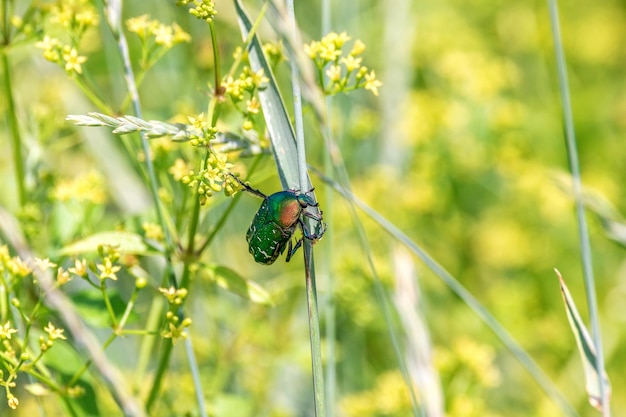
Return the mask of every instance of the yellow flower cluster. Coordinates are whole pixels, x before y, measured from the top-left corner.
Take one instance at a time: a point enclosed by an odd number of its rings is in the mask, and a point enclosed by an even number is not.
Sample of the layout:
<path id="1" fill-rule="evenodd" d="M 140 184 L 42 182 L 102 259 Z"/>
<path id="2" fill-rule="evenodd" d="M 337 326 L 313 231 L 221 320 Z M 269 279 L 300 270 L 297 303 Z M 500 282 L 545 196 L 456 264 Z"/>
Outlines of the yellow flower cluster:
<path id="1" fill-rule="evenodd" d="M 331 32 L 319 41 L 315 41 L 304 45 L 304 51 L 313 61 L 318 71 L 318 75 L 324 92 L 328 95 L 332 95 L 342 92 L 347 92 L 362 88 L 371 91 L 374 95 L 378 95 L 378 88 L 383 85 L 376 77 L 375 72 L 362 65 L 362 59 L 361 55 L 365 49 L 365 45 L 359 40 L 355 41 L 352 48 L 348 54 L 344 55 L 342 48 L 351 38 L 344 32 L 339 34 Z M 326 74 L 327 81 L 323 78 Z"/>
<path id="2" fill-rule="evenodd" d="M 51 199 L 64 202 L 69 201 L 76 201 L 82 203 L 86 202 L 97 205 L 105 203 L 107 198 L 104 189 L 104 180 L 97 172 L 90 172 L 71 179 L 58 181 L 51 193 Z"/>
<path id="3" fill-rule="evenodd" d="M 256 72 L 256 73 L 246 66 L 238 78 L 234 79 L 230 76 L 222 83 L 222 87 L 227 95 L 234 101 L 237 102 L 242 101 L 246 92 L 252 95 L 257 89 L 261 90 L 265 88 L 269 80 L 264 74 L 262 69 Z"/>
<path id="4" fill-rule="evenodd" d="M 11 257 L 8 247 L 9 246 L 3 245 L 0 248 L 0 272 L 6 271 L 13 276 L 21 278 L 26 276 L 30 274 L 32 270 L 21 258 L 17 257 Z"/>
<path id="5" fill-rule="evenodd" d="M 94 6 L 87 0 L 70 0 L 66 1 L 59 1 L 51 8 L 50 13 L 51 21 L 59 24 L 73 35 L 72 38 L 80 39 L 86 30 L 97 25 L 99 21 L 97 12 Z"/>
<path id="6" fill-rule="evenodd" d="M 383 415 L 387 416 L 406 415 L 410 414 L 411 406 L 410 394 L 405 381 L 399 371 L 390 371 L 380 375 L 376 382 L 375 387 L 370 390 L 346 396 L 342 400 L 339 406 L 346 417 L 371 417 Z"/>
<path id="7" fill-rule="evenodd" d="M 215 8 L 215 4 L 214 0 L 179 0 L 176 4 L 182 6 L 191 4 L 194 6 L 189 9 L 189 13 L 199 19 L 208 22 L 206 23 L 212 22 L 217 12 Z"/>
<path id="8" fill-rule="evenodd" d="M 50 21 L 58 24 L 66 30 L 72 40 L 71 44 L 65 44 L 58 39 L 47 35 L 40 41 L 36 43 L 37 47 L 43 50 L 43 55 L 46 60 L 55 63 L 64 68 L 68 75 L 73 76 L 77 74 L 82 74 L 82 65 L 86 62 L 87 58 L 78 53 L 77 47 L 81 39 L 89 28 L 96 26 L 99 22 L 97 11 L 89 1 L 85 0 L 70 0 L 68 1 L 58 1 L 50 9 Z"/>
<path id="9" fill-rule="evenodd" d="M 254 123 L 253 116 L 258 115 L 260 108 L 260 103 L 254 95 L 257 90 L 262 90 L 266 87 L 269 80 L 264 74 L 262 69 L 256 72 L 252 71 L 247 65 L 238 78 L 234 79 L 230 76 L 222 83 L 222 88 L 226 96 L 230 98 L 237 110 L 241 112 L 244 117 L 244 121 L 242 126 L 244 130 L 252 130 Z M 238 104 L 245 100 L 245 106 L 241 107 Z"/>
<path id="10" fill-rule="evenodd" d="M 191 38 L 189 34 L 184 31 L 180 26 L 175 23 L 171 25 L 167 25 L 155 20 L 150 19 L 148 15 L 143 15 L 126 20 L 126 24 L 129 31 L 136 34 L 144 43 L 153 37 L 155 44 L 166 48 L 170 48 L 175 45 L 184 42 L 190 42 Z"/>
<path id="11" fill-rule="evenodd" d="M 211 150 L 207 163 L 207 167 L 196 174 L 193 170 L 189 170 L 187 174 L 183 175 L 180 180 L 191 188 L 196 189 L 201 198 L 201 204 L 206 204 L 207 198 L 212 196 L 214 192 L 219 192 L 223 191 L 228 196 L 235 194 L 240 188 L 239 184 L 231 177 L 230 170 L 234 165 L 227 161 L 227 155 Z M 180 162 L 179 168 L 183 166 L 184 162 Z M 181 174 L 174 169 L 175 175 Z M 174 167 L 169 169 L 171 172 Z"/>
<path id="12" fill-rule="evenodd" d="M 174 342 L 180 338 L 186 339 L 187 335 L 184 329 L 190 326 L 192 322 L 191 318 L 186 318 L 181 321 L 178 315 L 169 310 L 166 315 L 167 329 L 162 332 L 162 337 L 167 338 L 171 338 Z M 181 305 L 188 294 L 188 292 L 185 288 L 178 289 L 171 287 L 169 288 L 159 288 L 159 290 L 167 299 L 170 306 L 177 307 Z"/>
<path id="13" fill-rule="evenodd" d="M 6 391 L 9 408 L 16 409 L 19 404 L 19 400 L 11 393 L 11 388 L 17 387 L 15 381 L 18 377 L 18 373 L 22 367 L 33 367 L 36 362 L 53 346 L 55 340 L 65 340 L 64 329 L 55 327 L 50 321 L 43 329 L 46 334 L 47 332 L 47 337 L 41 336 L 39 338 L 41 353 L 33 359 L 31 354 L 23 351 L 19 356 L 19 361 L 16 351 L 11 343 L 13 333 L 18 333 L 17 329 L 13 328 L 11 322 L 9 321 L 0 326 L 0 340 L 2 340 L 2 351 L 4 367 L 8 372 L 8 376 L 4 380 L 4 371 L 0 369 L 0 386 L 4 387 Z M 23 342 L 17 342 L 18 346 L 23 344 Z M 10 357 L 11 361 L 7 361 Z M 15 306 L 19 307 L 19 304 Z"/>
<path id="14" fill-rule="evenodd" d="M 98 277 L 102 283 L 105 279 L 118 280 L 117 273 L 121 270 L 121 266 L 118 265 L 118 261 L 120 260 L 121 256 L 119 245 L 104 244 L 98 246 L 98 252 L 101 258 L 101 263 L 96 263 L 96 268 L 98 271 Z"/>
<path id="15" fill-rule="evenodd" d="M 217 131 L 211 124 L 207 119 L 204 113 L 202 113 L 196 116 L 188 116 L 188 120 L 191 125 L 196 130 L 189 136 L 191 137 L 190 144 L 193 146 L 199 146 L 208 147 L 210 144 L 210 140 L 214 139 Z"/>
<path id="16" fill-rule="evenodd" d="M 82 74 L 82 64 L 86 63 L 87 57 L 79 55 L 77 49 L 69 45 L 63 45 L 59 39 L 49 37 L 47 34 L 43 40 L 36 43 L 36 47 L 42 49 L 44 58 L 49 61 L 57 64 L 64 68 L 68 75 L 72 76 L 76 74 Z"/>
<path id="17" fill-rule="evenodd" d="M 500 382 L 500 372 L 495 363 L 495 351 L 490 345 L 480 344 L 469 338 L 461 338 L 454 343 L 452 350 L 437 349 L 435 357 L 437 366 L 443 374 L 459 373 L 463 372 L 466 379 L 476 381 L 480 387 L 496 387 Z"/>
<path id="18" fill-rule="evenodd" d="M 145 233 L 146 238 L 158 241 L 164 241 L 164 234 L 163 230 L 161 226 L 157 224 L 148 222 L 143 222 L 142 227 Z"/>
<path id="19" fill-rule="evenodd" d="M 274 43 L 270 42 L 263 44 L 263 50 L 269 61 L 271 66 L 274 67 L 284 59 L 284 55 L 282 42 L 280 41 Z"/>
<path id="20" fill-rule="evenodd" d="M 181 321 L 177 315 L 170 311 L 166 314 L 167 324 L 167 331 L 162 331 L 162 337 L 166 338 L 170 338 L 174 342 L 178 339 L 184 339 L 188 336 L 185 330 L 187 327 L 191 326 L 192 322 L 191 318 L 186 318 Z"/>
<path id="21" fill-rule="evenodd" d="M 39 336 L 39 342 L 41 351 L 44 352 L 48 351 L 54 344 L 54 341 L 58 339 L 65 340 L 66 338 L 63 333 L 64 333 L 64 329 L 60 328 L 56 328 L 50 321 L 47 326 L 44 327 L 44 332 L 47 333 L 47 338 L 43 336 Z"/>
<path id="22" fill-rule="evenodd" d="M 174 286 L 169 288 L 159 288 L 159 291 L 167 298 L 169 305 L 177 305 L 175 306 L 181 305 L 183 301 L 186 297 L 188 293 L 187 289 L 181 288 L 183 289 L 176 289 Z"/>
<path id="23" fill-rule="evenodd" d="M 3 359 L 0 371 L 0 384 L 6 391 L 8 406 L 12 409 L 16 409 L 20 403 L 17 397 L 11 392 L 16 386 L 16 381 L 20 371 L 28 371 L 35 368 L 36 364 L 53 345 L 58 340 L 65 340 L 64 329 L 60 328 L 49 322 L 43 328 L 43 334 L 38 338 L 40 350 L 39 355 L 34 355 L 29 351 L 25 350 L 24 346 L 30 346 L 29 331 L 24 334 L 24 339 L 20 340 L 20 333 L 10 319 L 0 324 L 0 355 Z M 48 258 L 35 258 L 31 261 L 26 262 L 18 257 L 12 257 L 6 245 L 0 245 L 0 273 L 3 277 L 2 284 L 5 288 L 15 285 L 18 281 L 11 282 L 11 278 L 21 278 L 29 275 L 34 271 L 45 272 L 57 268 L 57 264 Z M 58 279 L 69 279 L 69 273 L 82 273 L 78 270 L 86 270 L 86 261 L 76 261 L 76 268 L 71 268 L 66 271 L 58 267 Z M 22 304 L 18 298 L 12 298 L 10 301 L 13 308 L 19 311 L 18 317 L 27 318 L 27 314 L 22 308 Z M 28 320 L 28 327 L 35 323 L 31 316 Z"/>

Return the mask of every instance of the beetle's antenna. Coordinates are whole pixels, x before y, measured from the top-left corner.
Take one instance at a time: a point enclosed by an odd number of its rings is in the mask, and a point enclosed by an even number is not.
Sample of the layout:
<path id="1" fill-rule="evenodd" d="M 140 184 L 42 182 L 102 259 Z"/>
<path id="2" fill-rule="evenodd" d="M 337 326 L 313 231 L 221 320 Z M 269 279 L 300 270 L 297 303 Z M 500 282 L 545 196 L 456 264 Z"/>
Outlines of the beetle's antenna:
<path id="1" fill-rule="evenodd" d="M 243 181 L 233 174 L 229 172 L 229 175 L 235 179 L 244 189 L 244 190 L 248 192 L 264 199 L 268 198 L 265 194 L 258 190 L 249 186 L 249 185 L 243 182 Z"/>

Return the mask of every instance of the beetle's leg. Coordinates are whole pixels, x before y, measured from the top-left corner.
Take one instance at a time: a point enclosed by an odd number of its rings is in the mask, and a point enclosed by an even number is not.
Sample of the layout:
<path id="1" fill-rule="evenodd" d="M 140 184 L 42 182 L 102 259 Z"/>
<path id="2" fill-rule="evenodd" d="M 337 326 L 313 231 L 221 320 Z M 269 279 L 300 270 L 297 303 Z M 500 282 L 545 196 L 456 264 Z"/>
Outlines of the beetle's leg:
<path id="1" fill-rule="evenodd" d="M 235 179 L 246 191 L 250 193 L 258 196 L 264 199 L 268 198 L 265 194 L 258 190 L 251 187 L 236 176 L 229 172 L 229 175 Z"/>
<path id="2" fill-rule="evenodd" d="M 322 214 L 321 210 L 319 215 L 305 211 L 303 211 L 302 213 L 305 217 L 309 217 L 310 218 L 321 222 L 322 220 Z"/>
<path id="3" fill-rule="evenodd" d="M 302 238 L 300 238 L 297 242 L 295 246 L 294 245 L 292 249 L 292 241 L 290 240 L 289 242 L 288 251 L 287 255 L 286 262 L 288 262 L 298 249 L 301 247 L 302 243 Z"/>
<path id="4" fill-rule="evenodd" d="M 320 239 L 324 234 L 327 228 L 327 226 L 322 220 L 320 216 L 319 220 L 317 217 L 311 217 L 318 221 L 318 232 L 312 234 L 302 220 L 300 220 L 300 225 L 302 229 L 303 235 L 306 238 L 314 242 Z"/>

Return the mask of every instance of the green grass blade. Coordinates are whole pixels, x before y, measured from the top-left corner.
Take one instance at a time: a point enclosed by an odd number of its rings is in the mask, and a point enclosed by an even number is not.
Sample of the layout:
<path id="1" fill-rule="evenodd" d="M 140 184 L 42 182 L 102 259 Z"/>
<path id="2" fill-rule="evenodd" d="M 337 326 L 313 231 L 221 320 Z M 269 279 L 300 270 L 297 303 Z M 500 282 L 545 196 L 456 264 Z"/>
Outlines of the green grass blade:
<path id="1" fill-rule="evenodd" d="M 265 75 L 269 80 L 267 88 L 259 92 L 259 97 L 272 145 L 272 149 L 283 189 L 300 189 L 297 149 L 294 131 L 282 97 L 277 85 L 273 72 L 263 52 L 260 40 L 255 34 L 250 43 L 248 54 L 250 65 L 253 71 L 263 70 Z M 240 0 L 235 0 L 236 11 L 243 39 L 247 38 L 253 26 L 252 22 L 248 16 Z M 306 187 L 311 189 L 310 180 Z"/>
<path id="2" fill-rule="evenodd" d="M 601 386 L 609 399 L 611 390 L 609 379 L 604 369 L 601 375 L 597 371 L 597 356 L 592 339 L 586 327 L 581 318 L 574 301 L 559 271 L 554 269 L 558 277 L 568 320 L 576 340 L 584 370 L 588 398 L 591 405 L 602 412 L 601 390 Z"/>
<path id="3" fill-rule="evenodd" d="M 565 56 L 561 39 L 557 4 L 556 0 L 549 0 L 550 19 L 554 44 L 564 122 L 567 153 L 569 165 L 573 180 L 573 186 L 579 235 L 584 280 L 594 345 L 597 353 L 596 369 L 599 375 L 604 371 L 604 359 L 596 296 L 589 235 L 582 195 L 582 187 L 571 103 L 569 90 Z M 600 394 L 603 416 L 610 416 L 610 411 L 608 397 L 603 387 L 600 383 Z"/>
<path id="4" fill-rule="evenodd" d="M 259 92 L 259 97 L 270 138 L 278 172 L 283 188 L 308 191 L 312 189 L 311 181 L 306 170 L 306 157 L 304 149 L 304 138 L 299 90 L 299 83 L 296 69 L 293 78 L 296 119 L 299 133 L 297 141 L 283 100 L 274 77 L 273 72 L 264 54 L 259 38 L 254 34 L 249 44 L 248 57 L 252 70 L 256 72 L 262 69 L 269 80 L 267 88 Z M 313 258 L 312 243 L 305 238 L 303 248 L 305 269 L 312 361 L 315 409 L 315 416 L 325 417 L 324 379 L 322 363 L 317 296 Z M 244 40 L 248 38 L 253 26 L 243 7 L 240 0 L 235 0 L 235 5 L 242 36 Z M 319 209 L 313 208 L 319 213 Z"/>

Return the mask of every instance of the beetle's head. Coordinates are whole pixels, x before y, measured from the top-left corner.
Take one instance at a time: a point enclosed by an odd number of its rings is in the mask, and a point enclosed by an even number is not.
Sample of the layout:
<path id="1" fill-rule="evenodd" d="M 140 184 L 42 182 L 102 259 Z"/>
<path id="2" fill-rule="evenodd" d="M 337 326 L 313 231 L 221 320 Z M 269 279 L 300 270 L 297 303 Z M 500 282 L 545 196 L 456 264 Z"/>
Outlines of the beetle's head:
<path id="1" fill-rule="evenodd" d="M 298 202 L 302 208 L 307 208 L 305 207 L 311 206 L 315 207 L 319 204 L 315 202 L 313 198 L 305 194 L 299 194 L 297 197 Z"/>

